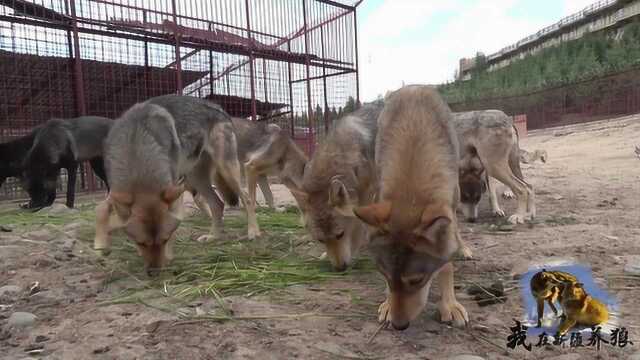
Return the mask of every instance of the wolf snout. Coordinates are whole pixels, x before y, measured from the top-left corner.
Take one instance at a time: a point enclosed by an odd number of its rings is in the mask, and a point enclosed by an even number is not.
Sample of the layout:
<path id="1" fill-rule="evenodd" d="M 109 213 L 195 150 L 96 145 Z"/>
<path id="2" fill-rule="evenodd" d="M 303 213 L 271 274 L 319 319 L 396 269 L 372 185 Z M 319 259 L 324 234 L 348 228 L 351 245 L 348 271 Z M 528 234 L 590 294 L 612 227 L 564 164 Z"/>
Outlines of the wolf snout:
<path id="1" fill-rule="evenodd" d="M 341 263 L 334 265 L 334 267 L 335 271 L 340 272 L 344 272 L 346 271 L 348 267 L 348 263 L 346 262 L 341 262 Z"/>
<path id="2" fill-rule="evenodd" d="M 410 322 L 408 321 L 404 322 L 399 322 L 401 323 L 392 322 L 392 324 L 393 328 L 397 330 L 402 331 L 406 330 L 410 325 Z"/>
<path id="3" fill-rule="evenodd" d="M 151 267 L 147 268 L 147 275 L 150 277 L 156 277 L 160 274 L 161 268 L 157 267 Z"/>

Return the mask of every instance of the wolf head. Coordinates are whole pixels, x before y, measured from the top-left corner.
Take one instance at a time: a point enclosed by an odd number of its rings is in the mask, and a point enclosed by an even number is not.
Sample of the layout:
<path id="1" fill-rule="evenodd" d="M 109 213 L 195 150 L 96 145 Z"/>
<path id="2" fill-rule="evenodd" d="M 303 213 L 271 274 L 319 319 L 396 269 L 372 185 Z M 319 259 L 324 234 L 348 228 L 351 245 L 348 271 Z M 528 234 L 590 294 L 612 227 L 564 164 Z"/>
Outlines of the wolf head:
<path id="1" fill-rule="evenodd" d="M 563 282 L 561 288 L 561 296 L 563 301 L 570 300 L 583 300 L 587 295 L 587 294 L 582 283 Z"/>
<path id="2" fill-rule="evenodd" d="M 469 157 L 468 155 L 460 160 L 459 169 L 460 202 L 462 210 L 466 220 L 470 222 L 475 222 L 478 215 L 478 206 L 483 194 L 487 189 L 487 178 L 485 169 L 477 156 Z"/>
<path id="3" fill-rule="evenodd" d="M 355 188 L 355 179 L 348 179 L 335 175 L 331 180 L 328 189 L 317 191 L 297 191 L 295 195 L 303 208 L 306 225 L 314 239 L 325 246 L 327 255 L 335 270 L 344 272 L 350 264 L 365 240 L 364 228 L 353 213 L 353 209 L 357 204 L 357 192 Z"/>
<path id="4" fill-rule="evenodd" d="M 411 321 L 420 313 L 426 304 L 421 295 L 423 288 L 428 287 L 435 273 L 445 265 L 458 247 L 457 236 L 459 236 L 454 212 L 451 206 L 445 202 L 435 202 L 422 209 L 416 209 L 410 212 L 406 211 L 407 207 L 399 205 L 397 210 L 391 202 L 387 201 L 354 209 L 354 213 L 364 222 L 370 226 L 370 249 L 380 272 L 386 280 L 389 292 L 391 318 L 393 327 L 400 330 L 406 329 Z"/>
<path id="5" fill-rule="evenodd" d="M 158 270 L 167 265 L 172 258 L 172 253 L 170 243 L 173 234 L 181 222 L 180 210 L 182 205 L 182 195 L 184 191 L 184 185 L 170 185 L 160 192 L 141 192 L 131 193 L 114 191 L 110 193 L 109 198 L 119 219 L 125 224 L 125 231 L 130 240 L 134 241 L 139 255 L 143 258 L 145 268 L 150 276 L 156 275 Z"/>

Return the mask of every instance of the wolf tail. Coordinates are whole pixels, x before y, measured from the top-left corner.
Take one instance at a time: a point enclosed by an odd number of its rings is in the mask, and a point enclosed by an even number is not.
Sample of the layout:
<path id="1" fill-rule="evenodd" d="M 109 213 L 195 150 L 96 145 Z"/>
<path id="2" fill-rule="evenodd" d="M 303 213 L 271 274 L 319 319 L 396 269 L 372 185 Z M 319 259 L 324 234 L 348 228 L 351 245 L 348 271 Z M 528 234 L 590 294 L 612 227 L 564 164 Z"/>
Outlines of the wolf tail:
<path id="1" fill-rule="evenodd" d="M 221 171 L 216 171 L 213 178 L 213 181 L 218 191 L 222 196 L 224 200 L 228 205 L 235 206 L 239 205 L 239 193 L 240 189 L 234 189 L 220 172 Z"/>

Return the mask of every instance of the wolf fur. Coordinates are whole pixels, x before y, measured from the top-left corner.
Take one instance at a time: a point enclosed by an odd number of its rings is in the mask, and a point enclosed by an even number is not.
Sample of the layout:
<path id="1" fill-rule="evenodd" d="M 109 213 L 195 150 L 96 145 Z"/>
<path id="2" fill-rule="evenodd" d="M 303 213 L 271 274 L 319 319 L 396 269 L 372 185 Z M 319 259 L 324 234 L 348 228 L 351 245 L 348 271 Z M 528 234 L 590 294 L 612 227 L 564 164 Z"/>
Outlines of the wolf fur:
<path id="1" fill-rule="evenodd" d="M 478 204 L 484 191 L 488 189 L 492 208 L 494 214 L 500 216 L 506 215 L 498 203 L 496 193 L 496 184 L 491 178 L 498 180 L 509 187 L 516 196 L 518 203 L 517 212 L 508 218 L 510 222 L 516 224 L 535 217 L 535 196 L 532 186 L 525 181 L 520 168 L 518 137 L 511 118 L 499 110 L 487 110 L 458 113 L 454 113 L 453 121 L 459 141 L 460 160 L 459 164 L 460 172 L 461 207 L 467 220 L 475 221 L 477 217 Z"/>
<path id="2" fill-rule="evenodd" d="M 256 184 L 259 185 L 269 207 L 274 208 L 273 196 L 269 186 L 268 175 L 277 175 L 285 186 L 293 191 L 301 189 L 304 169 L 308 159 L 306 155 L 284 131 L 277 124 L 265 124 L 241 118 L 231 118 L 238 143 L 238 156 L 242 165 L 241 168 L 243 175 L 247 182 L 250 201 L 256 205 Z M 201 203 L 200 199 L 196 199 L 196 203 Z M 207 209 L 201 209 L 208 213 Z"/>
<path id="3" fill-rule="evenodd" d="M 157 269 L 166 265 L 172 257 L 171 246 L 172 235 L 182 219 L 182 194 L 185 188 L 193 189 L 203 196 L 213 214 L 210 234 L 200 237 L 200 241 L 221 237 L 222 231 L 222 219 L 224 204 L 218 197 L 211 186 L 212 180 L 227 201 L 234 205 L 240 198 L 245 206 L 248 219 L 248 234 L 250 239 L 260 235 L 254 209 L 240 186 L 240 166 L 237 153 L 237 143 L 230 117 L 217 105 L 205 100 L 187 96 L 166 95 L 153 98 L 143 103 L 135 105 L 116 121 L 105 143 L 105 156 L 107 175 L 112 187 L 109 196 L 97 209 L 97 222 L 94 248 L 108 252 L 110 246 L 109 231 L 115 227 L 126 227 L 127 234 L 134 241 L 149 273 L 155 275 Z"/>
<path id="4" fill-rule="evenodd" d="M 468 320 L 467 311 L 455 300 L 451 256 L 459 249 L 461 242 L 455 213 L 459 199 L 457 138 L 452 126 L 450 110 L 433 87 L 414 85 L 404 87 L 389 95 L 378 121 L 378 133 L 376 142 L 375 159 L 379 183 L 376 203 L 355 208 L 354 213 L 371 228 L 369 232 L 370 248 L 379 270 L 386 280 L 388 292 L 387 300 L 379 306 L 379 321 L 389 322 L 398 330 L 405 330 L 426 306 L 430 286 L 434 278 L 438 278 L 442 297 L 439 307 L 442 321 L 452 321 L 458 326 L 463 326 Z"/>
<path id="5" fill-rule="evenodd" d="M 51 205 L 54 201 L 57 181 L 61 168 L 66 168 L 68 175 L 66 205 L 71 208 L 74 206 L 77 171 L 80 162 L 89 161 L 96 175 L 108 184 L 106 177 L 102 158 L 103 152 L 103 141 L 106 137 L 112 125 L 112 120 L 107 118 L 92 116 L 86 116 L 70 119 L 50 119 L 35 132 L 32 145 L 25 156 L 23 164 L 23 183 L 31 198 L 31 208 L 38 208 Z"/>
<path id="6" fill-rule="evenodd" d="M 345 270 L 359 250 L 366 243 L 365 226 L 353 215 L 353 208 L 371 203 L 376 192 L 375 161 L 375 140 L 377 132 L 377 119 L 383 107 L 382 101 L 364 105 L 353 113 L 338 120 L 335 127 L 315 152 L 305 170 L 301 191 L 293 191 L 299 199 L 305 215 L 306 225 L 314 240 L 322 243 L 326 248 L 328 257 L 334 268 L 339 271 Z"/>

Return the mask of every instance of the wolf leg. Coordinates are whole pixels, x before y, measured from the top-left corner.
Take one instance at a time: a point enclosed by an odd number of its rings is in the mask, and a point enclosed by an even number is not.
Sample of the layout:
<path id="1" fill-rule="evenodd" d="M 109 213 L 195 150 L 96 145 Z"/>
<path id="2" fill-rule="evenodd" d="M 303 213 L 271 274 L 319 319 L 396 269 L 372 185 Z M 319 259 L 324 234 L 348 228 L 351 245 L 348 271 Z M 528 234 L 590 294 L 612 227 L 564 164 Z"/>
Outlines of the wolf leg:
<path id="1" fill-rule="evenodd" d="M 111 243 L 109 224 L 109 220 L 112 212 L 112 208 L 108 199 L 106 199 L 98 204 L 96 208 L 96 232 L 94 240 L 94 250 L 99 251 L 103 255 L 107 255 L 110 253 Z"/>
<path id="2" fill-rule="evenodd" d="M 211 186 L 212 178 L 212 170 L 213 164 L 209 154 L 202 154 L 200 160 L 191 173 L 188 174 L 186 178 L 187 187 L 194 188 L 197 194 L 195 197 L 202 196 L 207 204 L 211 214 L 211 229 L 209 234 L 200 236 L 197 241 L 202 242 L 219 239 L 222 235 L 223 231 L 223 220 L 224 203 L 220 199 Z"/>
<path id="3" fill-rule="evenodd" d="M 248 231 L 248 238 L 253 239 L 261 235 L 255 211 L 255 204 L 250 201 L 249 196 L 241 187 L 241 166 L 238 158 L 237 143 L 233 129 L 230 124 L 220 124 L 212 129 L 212 136 L 213 142 L 208 150 L 211 156 L 216 172 L 216 180 L 225 183 L 216 185 L 222 185 L 226 192 L 231 192 L 240 198 L 244 206 L 247 215 Z M 249 168 L 245 167 L 249 187 L 255 189 L 255 184 L 251 186 L 249 177 L 251 176 Z"/>
<path id="4" fill-rule="evenodd" d="M 515 214 L 509 217 L 509 222 L 514 224 L 523 223 L 525 219 L 532 217 L 527 211 L 527 205 L 529 202 L 529 197 L 532 192 L 527 184 L 523 181 L 517 178 L 511 171 L 505 161 L 505 164 L 490 164 L 489 171 L 490 176 L 495 178 L 512 189 L 517 198 L 518 206 Z"/>
<path id="5" fill-rule="evenodd" d="M 67 207 L 72 208 L 74 207 L 75 199 L 75 192 L 78 163 L 74 162 L 67 167 L 68 180 L 67 183 L 67 193 L 66 195 L 67 201 L 66 203 Z"/>
<path id="6" fill-rule="evenodd" d="M 496 192 L 498 184 L 498 181 L 492 177 L 488 177 L 487 187 L 489 188 L 489 193 L 490 201 L 492 209 L 494 215 L 501 217 L 504 217 L 505 215 L 504 211 L 500 208 L 497 197 Z"/>
<path id="7" fill-rule="evenodd" d="M 441 317 L 441 321 L 446 322 L 453 322 L 453 325 L 457 327 L 463 327 L 470 321 L 466 309 L 461 304 L 457 302 L 454 291 L 454 272 L 453 263 L 449 262 L 441 269 L 437 275 L 439 284 L 440 291 L 442 292 L 442 298 L 438 305 L 439 310 Z"/>
<path id="8" fill-rule="evenodd" d="M 268 207 L 272 209 L 274 208 L 274 200 L 273 195 L 270 188 L 267 176 L 263 174 L 258 176 L 257 181 L 262 193 L 263 194 Z"/>

